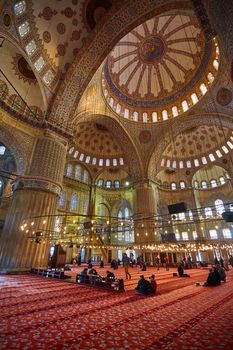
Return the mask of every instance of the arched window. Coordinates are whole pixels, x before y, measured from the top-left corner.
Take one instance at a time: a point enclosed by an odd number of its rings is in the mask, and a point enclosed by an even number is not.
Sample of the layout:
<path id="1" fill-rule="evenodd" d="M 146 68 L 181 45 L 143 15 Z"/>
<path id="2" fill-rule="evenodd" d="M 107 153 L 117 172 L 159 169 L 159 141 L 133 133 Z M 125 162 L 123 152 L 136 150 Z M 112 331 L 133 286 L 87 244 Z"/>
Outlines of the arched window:
<path id="1" fill-rule="evenodd" d="M 83 172 L 83 181 L 84 183 L 88 183 L 89 175 L 88 176 L 88 172 L 89 171 L 85 170 Z"/>
<path id="2" fill-rule="evenodd" d="M 193 93 L 191 96 L 191 97 L 193 104 L 196 104 L 198 102 L 198 98 L 196 94 L 197 93 Z"/>
<path id="3" fill-rule="evenodd" d="M 194 188 L 199 188 L 199 184 L 197 180 L 195 180 L 194 183 Z"/>
<path id="4" fill-rule="evenodd" d="M 105 187 L 109 189 L 112 187 L 112 182 L 109 180 L 107 180 L 105 184 Z"/>
<path id="5" fill-rule="evenodd" d="M 214 81 L 214 77 L 212 73 L 210 71 L 207 76 L 209 82 L 212 83 Z"/>
<path id="6" fill-rule="evenodd" d="M 114 188 L 120 188 L 120 181 L 119 180 L 115 180 L 114 183 Z"/>
<path id="7" fill-rule="evenodd" d="M 225 210 L 224 204 L 222 200 L 221 199 L 217 199 L 216 201 L 215 199 L 215 206 L 217 215 L 221 216 L 222 214 Z"/>
<path id="8" fill-rule="evenodd" d="M 22 1 L 17 2 L 14 6 L 14 11 L 16 16 L 18 16 L 22 14 L 24 11 L 25 13 L 26 5 L 26 4 L 24 0 Z"/>
<path id="9" fill-rule="evenodd" d="M 87 213 L 88 207 L 88 200 L 86 197 L 84 199 L 83 208 L 85 215 Z"/>
<path id="10" fill-rule="evenodd" d="M 138 112 L 134 111 L 136 112 L 133 112 L 133 119 L 134 121 L 138 121 Z"/>
<path id="11" fill-rule="evenodd" d="M 162 116 L 163 120 L 167 120 L 168 118 L 168 114 L 167 110 L 163 110 L 162 112 Z"/>
<path id="12" fill-rule="evenodd" d="M 172 190 L 176 190 L 176 183 L 171 183 L 171 188 Z"/>
<path id="13" fill-rule="evenodd" d="M 65 192 L 63 192 L 60 194 L 59 203 L 59 208 L 65 208 Z"/>
<path id="14" fill-rule="evenodd" d="M 219 181 L 221 185 L 225 184 L 225 179 L 222 175 L 219 179 Z"/>
<path id="15" fill-rule="evenodd" d="M 231 231 L 229 228 L 225 228 L 221 231 L 223 231 L 223 237 L 228 239 L 231 238 L 232 238 Z"/>
<path id="16" fill-rule="evenodd" d="M 76 179 L 80 180 L 81 178 L 81 169 L 80 165 L 76 165 L 75 168 L 75 179 Z"/>
<path id="17" fill-rule="evenodd" d="M 211 218 L 213 216 L 212 209 L 209 207 L 207 207 L 204 209 L 205 213 L 205 217 L 207 218 Z"/>
<path id="18" fill-rule="evenodd" d="M 130 220 L 131 212 L 130 208 L 126 205 L 124 204 L 120 209 L 118 212 L 117 216 L 118 218 L 118 240 L 126 239 L 124 240 L 133 242 L 134 240 L 134 232 L 130 224 Z M 123 222 L 123 226 L 122 224 Z"/>
<path id="19" fill-rule="evenodd" d="M 217 187 L 217 181 L 214 179 L 212 179 L 210 183 L 211 183 L 211 186 L 212 188 Z"/>
<path id="20" fill-rule="evenodd" d="M 185 214 L 183 211 L 182 213 L 178 213 L 178 219 L 184 221 L 186 220 Z"/>
<path id="21" fill-rule="evenodd" d="M 203 95 L 207 92 L 207 88 L 205 84 L 204 83 L 200 85 L 200 89 Z"/>
<path id="22" fill-rule="evenodd" d="M 184 240 L 188 240 L 189 239 L 188 234 L 187 232 L 182 232 L 182 239 Z"/>
<path id="23" fill-rule="evenodd" d="M 218 239 L 217 231 L 214 229 L 210 230 L 209 229 L 210 238 L 213 239 Z"/>
<path id="24" fill-rule="evenodd" d="M 172 112 L 173 116 L 174 117 L 178 116 L 178 110 L 177 106 L 173 106 L 172 108 Z"/>
<path id="25" fill-rule="evenodd" d="M 180 188 L 183 189 L 186 187 L 185 182 L 184 181 L 180 181 Z"/>
<path id="26" fill-rule="evenodd" d="M 193 215 L 191 210 L 189 210 L 189 218 L 192 222 L 193 218 Z"/>
<path id="27" fill-rule="evenodd" d="M 122 233 L 123 227 L 121 225 L 121 221 L 123 217 L 122 211 L 120 209 L 118 212 L 117 218 L 118 216 L 118 222 L 119 220 L 118 225 L 118 240 L 122 240 L 123 236 Z"/>
<path id="28" fill-rule="evenodd" d="M 158 117 L 157 112 L 153 112 L 152 115 L 152 120 L 153 122 L 157 122 L 158 121 Z"/>
<path id="29" fill-rule="evenodd" d="M 206 181 L 202 181 L 201 183 L 201 187 L 204 189 L 207 189 L 207 182 Z"/>
<path id="30" fill-rule="evenodd" d="M 103 187 L 103 179 L 98 179 L 97 186 L 99 187 Z"/>
<path id="31" fill-rule="evenodd" d="M 72 176 L 72 166 L 73 165 L 69 164 L 67 165 L 66 174 L 67 178 L 68 177 Z"/>
<path id="32" fill-rule="evenodd" d="M 73 194 L 71 198 L 70 208 L 72 211 L 76 211 L 78 207 L 78 202 L 77 195 L 75 194 Z"/>
<path id="33" fill-rule="evenodd" d="M 182 101 L 182 106 L 183 112 L 185 112 L 189 109 L 188 104 L 186 100 Z"/>

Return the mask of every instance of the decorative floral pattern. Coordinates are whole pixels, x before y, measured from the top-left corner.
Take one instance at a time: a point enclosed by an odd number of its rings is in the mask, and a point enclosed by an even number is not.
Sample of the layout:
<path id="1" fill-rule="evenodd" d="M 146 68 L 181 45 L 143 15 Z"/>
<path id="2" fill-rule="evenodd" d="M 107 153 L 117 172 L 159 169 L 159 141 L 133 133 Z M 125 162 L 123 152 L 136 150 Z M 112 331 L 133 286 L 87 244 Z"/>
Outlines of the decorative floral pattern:
<path id="1" fill-rule="evenodd" d="M 0 349 L 30 349 L 51 350 L 59 349 L 104 349 L 108 350 L 133 349 L 182 349 L 231 349 L 233 345 L 232 332 L 233 322 L 232 318 L 233 308 L 232 299 L 233 295 L 232 272 L 228 273 L 228 282 L 219 287 L 211 288 L 197 287 L 193 284 L 197 281 L 205 281 L 207 270 L 193 270 L 191 279 L 182 279 L 171 277 L 171 272 L 157 272 L 158 295 L 154 297 L 140 297 L 135 295 L 133 291 L 119 293 L 90 288 L 84 285 L 80 286 L 65 282 L 42 279 L 36 276 L 0 276 L 1 297 L 0 301 L 1 309 L 1 342 Z M 161 294 L 160 289 L 162 285 L 170 285 L 177 286 Z M 132 289 L 135 287 L 138 276 L 136 271 L 133 276 Z M 151 269 L 145 274 L 148 278 Z"/>

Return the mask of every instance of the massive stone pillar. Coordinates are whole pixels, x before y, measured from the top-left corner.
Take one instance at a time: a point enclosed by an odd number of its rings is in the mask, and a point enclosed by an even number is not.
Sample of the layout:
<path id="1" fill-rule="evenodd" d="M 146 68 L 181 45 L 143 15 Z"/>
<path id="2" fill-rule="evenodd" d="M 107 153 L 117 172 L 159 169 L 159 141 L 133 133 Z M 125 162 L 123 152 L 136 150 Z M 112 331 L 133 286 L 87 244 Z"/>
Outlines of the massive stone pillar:
<path id="1" fill-rule="evenodd" d="M 148 180 L 144 180 L 134 185 L 133 207 L 134 205 L 134 218 L 135 244 L 145 244 L 149 243 L 152 244 L 158 239 L 155 233 L 155 225 L 157 210 L 158 194 L 156 186 Z"/>
<path id="2" fill-rule="evenodd" d="M 27 271 L 32 267 L 46 267 L 48 262 L 49 236 L 54 229 L 54 218 L 53 214 L 55 214 L 62 183 L 65 164 L 67 147 L 64 139 L 52 132 L 46 130 L 42 137 L 38 138 L 33 152 L 31 165 L 28 174 L 17 178 L 13 185 L 13 195 L 4 226 L 3 232 L 0 238 L 0 273 Z M 36 243 L 36 235 L 39 235 L 38 239 L 39 243 Z"/>

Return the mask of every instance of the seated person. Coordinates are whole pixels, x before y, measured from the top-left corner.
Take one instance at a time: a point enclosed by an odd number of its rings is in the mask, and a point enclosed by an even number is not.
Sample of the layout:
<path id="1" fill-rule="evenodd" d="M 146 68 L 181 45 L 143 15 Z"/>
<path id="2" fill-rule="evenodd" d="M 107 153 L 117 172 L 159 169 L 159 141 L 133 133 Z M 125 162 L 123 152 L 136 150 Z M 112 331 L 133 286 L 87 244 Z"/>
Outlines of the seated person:
<path id="1" fill-rule="evenodd" d="M 155 275 L 153 273 L 153 275 L 149 277 L 152 290 L 155 295 L 156 293 L 157 287 L 157 283 L 155 279 Z"/>
<path id="2" fill-rule="evenodd" d="M 184 272 L 183 264 L 181 263 L 180 263 L 177 269 L 178 271 L 179 278 L 180 277 L 189 277 L 191 276 L 185 273 Z"/>
<path id="3" fill-rule="evenodd" d="M 147 280 L 145 279 L 143 275 L 141 275 L 139 280 L 138 283 L 137 287 L 135 289 L 136 294 L 141 295 L 149 295 L 154 293 L 152 289 L 151 283 Z"/>
<path id="4" fill-rule="evenodd" d="M 114 273 L 107 270 L 106 273 L 106 279 L 115 279 L 115 277 Z"/>
<path id="5" fill-rule="evenodd" d="M 224 267 L 221 266 L 221 265 L 217 265 L 219 266 L 216 266 L 216 268 L 220 276 L 220 280 L 226 282 L 226 273 Z"/>
<path id="6" fill-rule="evenodd" d="M 100 268 L 103 268 L 104 266 L 103 260 L 101 260 L 100 263 Z"/>
<path id="7" fill-rule="evenodd" d="M 142 271 L 146 271 L 147 269 L 145 262 L 142 262 L 141 265 L 141 269 Z"/>
<path id="8" fill-rule="evenodd" d="M 221 281 L 220 276 L 216 268 L 217 267 L 213 267 L 209 270 L 209 274 L 207 280 L 203 285 L 204 286 L 217 286 L 221 284 Z"/>
<path id="9" fill-rule="evenodd" d="M 84 268 L 80 273 L 80 283 L 85 283 L 87 279 L 87 274 L 88 268 Z"/>
<path id="10" fill-rule="evenodd" d="M 105 277 L 106 285 L 107 287 L 111 287 L 111 283 L 115 281 L 115 277 L 114 273 L 107 270 L 106 273 L 106 279 Z"/>
<path id="11" fill-rule="evenodd" d="M 98 274 L 96 270 L 97 269 L 91 268 L 89 271 L 89 278 L 90 284 L 95 284 L 96 278 L 97 275 L 98 277 Z"/>

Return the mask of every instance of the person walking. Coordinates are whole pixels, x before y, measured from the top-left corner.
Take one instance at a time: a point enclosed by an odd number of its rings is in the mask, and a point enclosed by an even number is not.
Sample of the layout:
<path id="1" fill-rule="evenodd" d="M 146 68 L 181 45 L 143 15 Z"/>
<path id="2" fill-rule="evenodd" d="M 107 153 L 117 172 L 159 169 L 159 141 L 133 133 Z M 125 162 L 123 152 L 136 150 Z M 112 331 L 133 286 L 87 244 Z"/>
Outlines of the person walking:
<path id="1" fill-rule="evenodd" d="M 128 254 L 124 253 L 123 258 L 123 266 L 125 270 L 126 278 L 127 279 L 131 279 L 131 275 L 128 270 L 128 269 L 130 265 L 130 258 L 126 255 Z"/>
<path id="2" fill-rule="evenodd" d="M 164 259 L 166 271 L 169 271 L 169 258 L 167 254 Z"/>
<path id="3" fill-rule="evenodd" d="M 159 271 L 160 263 L 160 255 L 158 254 L 156 258 L 157 271 L 158 269 Z"/>

